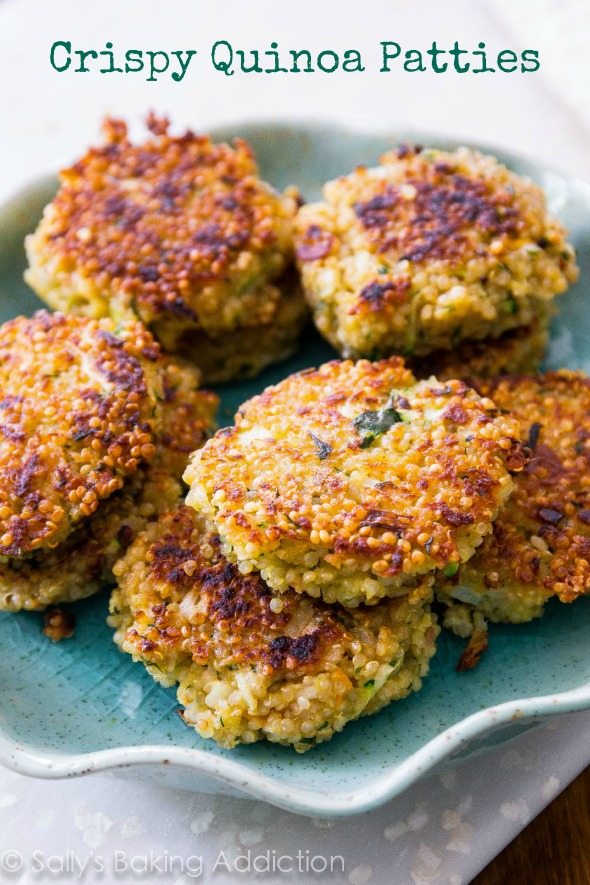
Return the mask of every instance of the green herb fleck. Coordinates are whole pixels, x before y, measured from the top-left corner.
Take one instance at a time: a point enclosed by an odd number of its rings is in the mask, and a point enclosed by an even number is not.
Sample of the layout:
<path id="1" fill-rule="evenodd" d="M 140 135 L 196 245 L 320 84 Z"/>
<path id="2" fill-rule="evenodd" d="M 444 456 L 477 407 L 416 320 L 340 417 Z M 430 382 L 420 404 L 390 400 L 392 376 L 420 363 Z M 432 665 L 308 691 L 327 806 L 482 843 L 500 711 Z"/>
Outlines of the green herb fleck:
<path id="1" fill-rule="evenodd" d="M 451 562 L 446 565 L 443 569 L 443 575 L 448 578 L 450 578 L 457 574 L 459 567 L 459 563 Z"/>
<path id="2" fill-rule="evenodd" d="M 361 448 L 368 448 L 376 438 L 389 430 L 394 424 L 403 422 L 402 417 L 398 411 L 390 406 L 387 406 L 379 410 L 363 412 L 353 420 L 353 425 L 362 438 L 361 444 Z"/>
<path id="3" fill-rule="evenodd" d="M 515 314 L 517 311 L 517 304 L 514 298 L 510 297 L 503 303 L 502 308 L 503 312 L 510 314 Z"/>
<path id="4" fill-rule="evenodd" d="M 391 676 L 396 675 L 401 669 L 404 662 L 405 655 L 402 652 L 397 658 L 393 658 L 390 662 L 390 666 L 392 667 L 391 673 L 388 675 Z"/>
<path id="5" fill-rule="evenodd" d="M 364 683 L 364 687 L 366 688 L 370 688 L 374 686 L 375 685 L 375 681 L 374 679 L 370 679 Z"/>
<path id="6" fill-rule="evenodd" d="M 530 427 L 528 436 L 526 444 L 529 449 L 533 450 L 536 448 L 542 427 L 542 425 L 538 422 L 534 422 Z"/>
<path id="7" fill-rule="evenodd" d="M 326 442 L 317 437 L 313 432 L 308 432 L 313 441 L 316 448 L 317 453 L 320 460 L 326 459 L 332 452 L 332 447 Z"/>

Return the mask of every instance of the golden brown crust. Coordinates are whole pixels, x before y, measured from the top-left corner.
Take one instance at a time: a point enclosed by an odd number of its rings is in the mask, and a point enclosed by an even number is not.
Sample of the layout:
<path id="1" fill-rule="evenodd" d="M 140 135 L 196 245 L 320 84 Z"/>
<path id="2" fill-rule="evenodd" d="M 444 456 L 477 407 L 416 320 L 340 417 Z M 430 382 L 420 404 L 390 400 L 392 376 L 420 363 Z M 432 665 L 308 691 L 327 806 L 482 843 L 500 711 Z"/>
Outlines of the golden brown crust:
<path id="1" fill-rule="evenodd" d="M 249 146 L 242 140 L 237 140 L 233 149 L 190 131 L 179 137 L 170 137 L 165 128 L 157 132 L 157 139 L 133 146 L 122 121 L 106 121 L 106 145 L 94 149 L 62 174 L 63 185 L 53 205 L 63 222 L 61 228 L 55 227 L 54 241 L 72 263 L 93 274 L 98 272 L 97 285 L 106 288 L 116 281 L 117 287 L 135 297 L 153 315 L 165 310 L 197 319 L 194 309 L 182 295 L 195 280 L 201 285 L 225 276 L 244 247 L 262 251 L 274 238 L 265 212 L 252 201 L 258 189 L 256 166 Z M 141 193 L 125 192 L 124 182 L 141 182 Z M 80 236 L 80 229 L 90 231 L 90 239 Z M 190 205 L 190 218 L 185 214 Z"/>
<path id="2" fill-rule="evenodd" d="M 105 120 L 106 144 L 91 149 L 75 164 L 61 173 L 61 187 L 35 234 L 28 239 L 27 246 L 31 268 L 26 277 L 35 290 L 52 305 L 95 315 L 125 315 L 128 310 L 148 324 L 169 351 L 175 350 L 175 340 L 189 329 L 218 333 L 272 321 L 281 293 L 268 284 L 283 272 L 292 257 L 292 220 L 297 203 L 290 197 L 283 198 L 260 180 L 250 146 L 239 138 L 231 145 L 213 143 L 209 137 L 188 131 L 178 137 L 168 134 L 168 122 L 152 117 L 147 121 L 153 137 L 133 145 L 122 120 Z"/>
<path id="3" fill-rule="evenodd" d="M 119 585 L 112 594 L 109 623 L 115 628 L 115 642 L 166 686 L 177 684 L 183 719 L 204 737 L 213 737 L 225 748 L 266 738 L 303 751 L 341 730 L 350 720 L 373 712 L 419 688 L 439 631 L 429 607 L 431 589 L 427 582 L 410 595 L 375 606 L 348 610 L 290 592 L 275 599 L 258 574 L 244 575 L 223 557 L 218 537 L 207 529 L 191 508 L 182 507 L 163 515 L 140 535 L 114 569 Z"/>
<path id="4" fill-rule="evenodd" d="M 204 664 L 220 659 L 228 666 L 247 663 L 261 664 L 265 672 L 306 671 L 324 655 L 329 644 L 342 638 L 343 631 L 329 607 L 317 602 L 312 603 L 313 616 L 302 635 L 293 635 L 300 603 L 295 593 L 283 599 L 280 612 L 273 612 L 271 592 L 258 575 L 243 575 L 221 555 L 219 539 L 211 534 L 205 535 L 191 508 L 182 507 L 160 519 L 159 536 L 146 552 L 147 571 L 144 578 L 146 585 L 155 589 L 161 601 L 146 612 L 152 626 L 139 633 L 135 627 L 126 633 L 128 642 L 137 643 L 138 651 L 148 660 L 170 655 L 176 649 L 190 656 L 195 663 Z M 195 592 L 190 619 L 186 618 L 182 607 L 168 607 L 167 603 L 183 600 L 190 591 Z"/>
<path id="5" fill-rule="evenodd" d="M 396 186 L 384 180 L 376 183 L 374 194 L 369 199 L 355 202 L 354 213 L 376 252 L 394 254 L 397 260 L 420 262 L 426 260 L 446 260 L 460 263 L 472 255 L 474 232 L 487 241 L 494 237 L 517 238 L 525 227 L 513 190 L 493 188 L 488 182 L 467 177 L 446 157 L 435 163 L 420 161 L 421 151 L 414 150 L 403 184 Z M 401 158 L 397 152 L 382 157 L 382 163 L 403 160 L 407 162 L 408 154 Z"/>
<path id="6" fill-rule="evenodd" d="M 436 150 L 391 152 L 375 168 L 357 167 L 353 172 L 323 185 L 323 201 L 302 206 L 296 217 L 296 255 L 305 291 L 318 329 L 344 357 L 377 359 L 395 353 L 420 357 L 440 350 L 454 350 L 459 342 L 496 337 L 509 330 L 531 324 L 551 300 L 578 277 L 574 254 L 562 225 L 549 216 L 542 191 L 528 179 L 517 176 L 493 158 L 463 147 L 451 152 Z"/>
<path id="7" fill-rule="evenodd" d="M 515 421 L 493 414 L 493 404 L 483 400 L 461 382 L 416 381 L 398 357 L 376 363 L 336 361 L 293 375 L 241 406 L 235 426 L 221 430 L 194 457 L 185 476 L 192 488 L 186 502 L 203 512 L 225 541 L 229 558 L 262 571 L 263 578 L 279 593 L 288 586 L 331 600 L 331 583 L 339 601 L 351 605 L 402 592 L 413 577 L 467 558 L 490 526 L 511 486 L 509 471 L 521 469 L 524 462 Z"/>
<path id="8" fill-rule="evenodd" d="M 186 467 L 190 454 L 201 447 L 212 433 L 215 426 L 215 415 L 219 402 L 217 395 L 210 391 L 199 388 L 200 373 L 193 365 L 176 360 L 166 360 L 163 376 L 162 426 L 157 436 L 155 459 L 155 465 L 162 468 L 176 478 L 180 479 Z"/>
<path id="9" fill-rule="evenodd" d="M 155 450 L 153 442 L 159 350 L 151 335 L 139 324 L 129 324 L 116 331 L 111 321 L 93 321 L 40 311 L 31 318 L 18 317 L 0 327 L 0 382 L 3 390 L 0 405 L 0 555 L 15 557 L 58 544 L 79 521 L 95 512 L 100 501 L 115 493 L 140 465 L 153 457 Z"/>
<path id="10" fill-rule="evenodd" d="M 122 489 L 100 503 L 96 513 L 84 520 L 55 548 L 38 550 L 28 557 L 0 562 L 0 610 L 40 610 L 50 604 L 74 601 L 94 594 L 104 586 L 113 582 L 112 566 L 146 525 L 164 511 L 175 507 L 182 500 L 183 492 L 181 477 L 190 452 L 201 446 L 214 429 L 214 418 L 218 402 L 216 395 L 198 388 L 200 375 L 194 367 L 168 360 L 161 360 L 158 365 L 163 375 L 164 398 L 161 404 L 161 425 L 155 435 L 155 455 L 149 465 L 143 465 L 125 483 Z"/>
<path id="11" fill-rule="evenodd" d="M 500 410 L 510 410 L 519 421 L 532 453 L 531 461 L 516 479 L 513 493 L 495 523 L 493 533 L 485 539 L 473 558 L 461 567 L 453 579 L 438 582 L 439 592 L 446 600 L 472 601 L 475 609 L 493 620 L 525 620 L 539 615 L 546 600 L 554 595 L 564 602 L 570 602 L 590 590 L 590 380 L 581 373 L 563 370 L 534 377 L 507 377 L 496 380 L 473 380 L 482 395 L 491 397 Z M 465 596 L 461 589 L 466 587 L 471 595 Z"/>

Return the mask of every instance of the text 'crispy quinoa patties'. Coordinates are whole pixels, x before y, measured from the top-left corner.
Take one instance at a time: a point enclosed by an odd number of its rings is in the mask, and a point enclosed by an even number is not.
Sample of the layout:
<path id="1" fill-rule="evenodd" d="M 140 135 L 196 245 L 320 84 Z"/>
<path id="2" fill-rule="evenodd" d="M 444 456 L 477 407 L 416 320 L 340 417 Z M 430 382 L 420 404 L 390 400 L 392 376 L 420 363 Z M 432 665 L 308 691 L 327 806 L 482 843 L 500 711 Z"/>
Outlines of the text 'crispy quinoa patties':
<path id="1" fill-rule="evenodd" d="M 91 514 L 75 514 L 78 492 L 73 496 L 73 509 L 69 534 L 57 544 L 38 546 L 24 555 L 0 557 L 0 610 L 36 610 L 57 602 L 69 602 L 91 595 L 112 579 L 111 566 L 139 530 L 163 511 L 177 505 L 182 495 L 181 475 L 190 452 L 199 447 L 212 430 L 217 398 L 211 393 L 199 390 L 199 370 L 162 359 L 151 337 L 140 326 L 127 329 L 129 350 L 134 342 L 132 331 L 147 337 L 142 354 L 155 378 L 148 411 L 155 413 L 157 398 L 157 417 L 148 421 L 153 452 L 148 463 L 142 459 L 135 469 L 91 510 Z M 10 381 L 27 393 L 27 432 L 31 434 L 23 456 L 22 493 L 20 520 L 46 509 L 43 500 L 61 500 L 63 478 L 77 471 L 87 480 L 91 476 L 84 444 L 97 456 L 116 455 L 122 439 L 113 434 L 115 425 L 97 424 L 94 417 L 71 409 L 78 399 L 99 405 L 99 414 L 113 415 L 108 385 L 115 375 L 107 359 L 95 360 L 90 346 L 94 332 L 99 336 L 112 324 L 59 315 L 37 314 L 33 319 L 13 321 L 20 329 L 10 348 L 25 357 L 26 329 L 34 330 L 39 388 L 26 381 L 21 365 Z M 2 424 L 2 477 L 8 476 L 19 453 L 17 445 L 22 425 L 13 411 L 10 423 Z M 123 397 L 128 380 L 132 395 L 141 387 L 141 361 L 136 362 L 126 382 L 120 374 L 118 394 Z M 39 328 L 59 329 L 57 340 L 39 335 Z M 131 395 L 127 418 L 132 421 L 138 407 Z M 2 402 L 4 419 L 12 403 L 6 393 Z M 106 340 L 112 348 L 119 348 L 113 335 L 109 330 Z M 100 477 L 109 471 L 98 460 L 96 469 Z M 6 341 L 7 326 L 0 328 L 0 340 Z M 76 440 L 80 427 L 85 427 L 84 437 Z M 105 452 L 97 443 L 111 443 Z M 89 487 L 72 482 L 74 490 Z M 29 463 L 35 463 L 36 471 L 26 470 Z M 1 487 L 6 494 L 9 487 L 3 479 Z M 46 498 L 41 498 L 37 490 L 42 488 Z M 83 343 L 85 352 L 76 349 Z"/>
<path id="2" fill-rule="evenodd" d="M 243 405 L 236 416 L 236 426 L 220 430 L 191 460 L 184 479 L 192 486 L 186 502 L 202 513 L 223 540 L 223 551 L 245 573 L 257 569 L 272 588 L 280 593 L 290 588 L 349 606 L 375 602 L 382 597 L 402 594 L 427 572 L 469 559 L 513 487 L 509 471 L 521 469 L 524 455 L 517 438 L 519 426 L 512 418 L 498 415 L 490 401 L 483 399 L 461 382 L 417 381 L 399 357 L 377 363 L 336 361 L 291 376 Z"/>
<path id="3" fill-rule="evenodd" d="M 133 316 L 145 322 L 168 352 L 184 354 L 200 365 L 207 381 L 229 380 L 232 374 L 250 375 L 292 352 L 308 312 L 300 289 L 286 273 L 293 257 L 293 220 L 297 206 L 296 196 L 279 194 L 261 180 L 251 150 L 244 140 L 236 139 L 233 145 L 215 144 L 206 136 L 187 131 L 181 136 L 169 136 L 167 121 L 151 117 L 147 121 L 153 136 L 140 144 L 132 144 L 123 121 L 105 121 L 106 143 L 87 152 L 76 164 L 61 173 L 61 189 L 48 207 L 36 232 L 26 239 L 29 268 L 25 276 L 32 288 L 50 305 L 61 310 L 93 316 Z M 258 330 L 258 347 L 252 348 L 252 330 Z M 245 344 L 240 337 L 240 329 L 250 337 Z"/>
<path id="4" fill-rule="evenodd" d="M 409 596 L 351 610 L 326 604 L 290 591 L 276 599 L 258 574 L 244 575 L 223 557 L 218 537 L 209 533 L 191 508 L 182 507 L 148 526 L 114 568 L 120 585 L 112 594 L 110 624 L 116 629 L 115 640 L 120 648 L 145 664 L 152 676 L 166 687 L 178 683 L 178 699 L 184 707 L 183 719 L 205 738 L 213 738 L 224 747 L 266 739 L 304 750 L 341 730 L 348 721 L 376 711 L 418 689 L 434 651 L 438 628 L 427 604 L 432 593 L 426 583 Z"/>
<path id="5" fill-rule="evenodd" d="M 438 595 L 449 607 L 445 623 L 460 635 L 470 635 L 474 624 L 474 612 L 493 621 L 524 622 L 541 615 L 546 602 L 552 595 L 568 603 L 590 590 L 590 380 L 580 373 L 563 370 L 534 377 L 515 377 L 473 382 L 482 395 L 491 397 L 499 409 L 511 411 L 520 421 L 532 453 L 531 461 L 516 478 L 512 495 L 495 522 L 493 533 L 487 536 L 470 561 L 460 566 L 453 577 L 437 577 Z"/>
<path id="6" fill-rule="evenodd" d="M 422 355 L 438 349 L 450 349 L 462 340 L 495 337 L 508 330 L 531 324 L 540 310 L 578 277 L 574 254 L 562 225 L 548 216 L 544 195 L 535 184 L 510 172 L 493 158 L 465 148 L 451 152 L 402 148 L 383 157 L 379 166 L 370 169 L 363 167 L 324 185 L 324 201 L 301 207 L 296 222 L 296 252 L 305 290 L 318 329 L 344 356 L 378 358 L 394 353 Z"/>

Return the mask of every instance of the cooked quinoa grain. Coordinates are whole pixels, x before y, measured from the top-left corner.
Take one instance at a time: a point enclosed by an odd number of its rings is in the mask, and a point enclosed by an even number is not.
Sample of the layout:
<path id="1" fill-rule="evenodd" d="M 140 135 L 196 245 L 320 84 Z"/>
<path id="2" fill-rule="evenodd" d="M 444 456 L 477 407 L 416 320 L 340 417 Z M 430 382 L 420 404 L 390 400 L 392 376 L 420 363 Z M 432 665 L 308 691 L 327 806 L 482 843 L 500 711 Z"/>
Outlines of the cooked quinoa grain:
<path id="1" fill-rule="evenodd" d="M 223 540 L 223 552 L 245 574 L 256 569 L 274 590 L 283 593 L 289 588 L 350 606 L 377 602 L 381 597 L 403 594 L 429 571 L 468 559 L 490 527 L 512 487 L 510 472 L 523 467 L 523 451 L 516 439 L 520 427 L 511 418 L 497 415 L 491 402 L 483 399 L 461 382 L 417 381 L 399 357 L 377 363 L 336 361 L 291 376 L 241 406 L 234 426 L 219 431 L 191 461 L 184 478 L 192 486 L 186 502 L 202 513 Z"/>
<path id="2" fill-rule="evenodd" d="M 437 577 L 437 595 L 449 608 L 445 617 L 445 624 L 462 636 L 471 635 L 475 615 L 497 621 L 519 623 L 540 616 L 548 599 L 554 596 L 569 603 L 590 590 L 590 380 L 580 373 L 563 370 L 534 377 L 514 377 L 474 382 L 482 395 L 491 397 L 500 410 L 510 410 L 519 421 L 532 453 L 531 461 L 516 478 L 512 495 L 495 522 L 493 532 L 486 537 L 471 560 L 461 566 L 452 578 Z"/>
<path id="3" fill-rule="evenodd" d="M 296 194 L 280 195 L 261 180 L 249 145 L 239 138 L 231 145 L 213 143 L 208 137 L 188 131 L 180 136 L 170 136 L 167 121 L 151 117 L 147 120 L 152 136 L 141 144 L 132 144 L 123 121 L 105 120 L 106 143 L 90 150 L 75 164 L 61 173 L 61 189 L 46 210 L 37 231 L 25 241 L 30 266 L 24 277 L 39 296 L 56 309 L 96 317 L 134 317 L 143 320 L 169 353 L 179 352 L 199 363 L 202 339 L 216 352 L 205 356 L 203 367 L 207 381 L 227 380 L 227 370 L 222 376 L 209 371 L 211 363 L 222 363 L 227 334 L 230 358 L 239 344 L 237 332 L 259 327 L 266 334 L 284 336 L 284 310 L 291 310 L 293 323 L 288 342 L 282 346 L 275 340 L 275 352 L 268 351 L 268 359 L 281 358 L 291 353 L 307 312 L 299 289 L 288 289 L 284 295 L 279 281 L 293 259 L 293 220 L 298 201 Z"/>
<path id="4" fill-rule="evenodd" d="M 211 391 L 200 389 L 200 373 L 192 365 L 165 358 L 163 368 L 163 401 L 161 409 L 161 426 L 156 438 L 156 449 L 151 469 L 161 469 L 178 480 L 181 479 L 191 453 L 200 448 L 212 433 L 215 426 L 215 417 L 220 399 Z"/>
<path id="5" fill-rule="evenodd" d="M 439 349 L 453 349 L 460 341 L 498 336 L 511 329 L 530 325 L 548 303 L 578 277 L 574 254 L 561 224 L 548 216 L 544 195 L 534 183 L 513 174 L 492 157 L 464 148 L 452 152 L 404 148 L 385 155 L 375 169 L 362 167 L 325 185 L 323 202 L 302 206 L 296 221 L 296 253 L 304 287 L 318 329 L 344 356 L 378 358 L 394 353 L 420 356 Z"/>
<path id="6" fill-rule="evenodd" d="M 72 532 L 58 545 L 50 549 L 38 549 L 27 556 L 19 558 L 2 557 L 0 561 L 0 610 L 38 610 L 57 603 L 72 602 L 92 595 L 113 582 L 112 567 L 138 533 L 161 513 L 176 506 L 181 502 L 184 491 L 181 479 L 189 454 L 201 445 L 212 431 L 217 399 L 212 393 L 198 389 L 200 377 L 198 371 L 193 367 L 160 360 L 158 364 L 162 375 L 163 398 L 160 407 L 160 423 L 154 437 L 154 454 L 150 463 L 139 467 L 122 488 L 101 502 L 93 515 L 80 521 Z"/>
<path id="7" fill-rule="evenodd" d="M 282 361 L 294 353 L 297 349 L 301 331 L 309 319 L 309 310 L 303 297 L 298 277 L 291 270 L 277 281 L 281 294 L 275 310 L 266 321 L 254 326 L 245 326 L 218 334 L 190 331 L 175 344 L 175 352 L 197 361 L 208 383 L 223 383 L 237 379 L 242 380 L 253 377 L 269 366 Z"/>
<path id="8" fill-rule="evenodd" d="M 428 606 L 431 591 L 426 583 L 410 596 L 351 611 L 290 592 L 277 599 L 257 574 L 244 575 L 222 556 L 220 543 L 190 508 L 182 507 L 149 526 L 114 567 L 119 583 L 111 598 L 109 623 L 115 628 L 115 643 L 137 661 L 141 661 L 156 680 L 167 687 L 177 684 L 184 721 L 205 738 L 212 738 L 226 748 L 263 739 L 292 746 L 300 752 L 330 738 L 351 720 L 372 713 L 420 688 L 434 650 L 438 628 Z"/>

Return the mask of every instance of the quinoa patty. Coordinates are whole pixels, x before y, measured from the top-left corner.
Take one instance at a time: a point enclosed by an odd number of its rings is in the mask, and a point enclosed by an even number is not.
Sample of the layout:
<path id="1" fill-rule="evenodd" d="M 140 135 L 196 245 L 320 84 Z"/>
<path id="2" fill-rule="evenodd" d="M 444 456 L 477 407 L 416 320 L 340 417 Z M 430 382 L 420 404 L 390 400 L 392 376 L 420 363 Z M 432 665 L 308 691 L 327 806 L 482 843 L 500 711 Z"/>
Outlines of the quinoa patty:
<path id="1" fill-rule="evenodd" d="M 164 400 L 162 406 L 162 426 L 155 438 L 155 454 L 150 464 L 140 467 L 121 489 L 102 502 L 95 513 L 85 520 L 61 543 L 51 550 L 41 549 L 22 559 L 11 558 L 0 563 L 0 610 L 38 610 L 57 603 L 70 602 L 93 595 L 106 584 L 113 583 L 112 566 L 139 532 L 161 513 L 178 505 L 182 501 L 183 490 L 181 478 L 189 454 L 201 445 L 212 431 L 217 399 L 212 393 L 198 389 L 200 377 L 196 368 L 167 361 L 163 371 Z"/>
<path id="2" fill-rule="evenodd" d="M 298 202 L 294 195 L 280 195 L 260 179 L 251 148 L 240 138 L 231 145 L 213 143 L 209 137 L 188 131 L 179 137 L 168 134 L 168 122 L 151 116 L 147 120 L 152 136 L 140 144 L 132 144 L 123 121 L 105 121 L 106 144 L 90 150 L 70 168 L 61 173 L 61 189 L 48 207 L 36 232 L 25 241 L 30 265 L 25 277 L 34 290 L 52 306 L 65 311 L 99 317 L 110 315 L 117 319 L 131 315 L 144 321 L 169 353 L 188 351 L 192 335 L 212 335 L 223 355 L 224 335 L 257 327 L 272 328 L 284 298 L 277 281 L 293 261 L 293 220 Z M 189 355 L 199 363 L 198 339 Z"/>
<path id="3" fill-rule="evenodd" d="M 510 472 L 524 465 L 522 446 L 515 441 L 520 426 L 511 418 L 496 415 L 491 401 L 482 399 L 459 380 L 442 384 L 433 378 L 419 383 L 398 357 L 377 363 L 336 361 L 291 376 L 241 406 L 234 426 L 220 430 L 191 460 L 184 479 L 192 486 L 186 502 L 202 513 L 223 540 L 223 553 L 245 572 L 260 570 L 264 580 L 279 593 L 290 588 L 352 606 L 407 592 L 426 572 L 468 559 L 485 534 L 512 487 Z"/>
<path id="4" fill-rule="evenodd" d="M 110 320 L 97 321 L 41 311 L 30 318 L 19 317 L 0 326 L 0 528 L 0 556 L 19 557 L 41 549 L 53 548 L 66 537 L 80 521 L 95 512 L 101 501 L 116 492 L 140 465 L 154 456 L 154 434 L 157 423 L 157 398 L 160 394 L 159 348 L 141 323 L 132 323 L 116 328 Z"/>
<path id="5" fill-rule="evenodd" d="M 532 453 L 530 462 L 515 480 L 512 496 L 496 520 L 492 534 L 487 536 L 470 561 L 460 566 L 453 577 L 436 579 L 439 599 L 452 607 L 446 616 L 446 624 L 463 636 L 472 632 L 474 612 L 493 621 L 524 622 L 541 615 L 546 601 L 554 595 L 563 602 L 571 602 L 590 590 L 590 379 L 580 373 L 562 370 L 534 377 L 507 377 L 496 380 L 473 382 L 481 394 L 492 398 L 500 410 L 510 410 L 519 421 Z"/>
<path id="6" fill-rule="evenodd" d="M 55 548 L 21 559 L 10 559 L 0 564 L 0 611 L 38 611 L 55 604 L 73 602 L 93 595 L 113 582 L 112 566 L 139 531 L 162 512 L 176 505 L 181 499 L 181 483 L 163 470 L 152 470 L 148 468 L 144 476 L 141 470 L 123 489 L 101 504 L 99 510 Z"/>
<path id="7" fill-rule="evenodd" d="M 459 378 L 493 378 L 501 375 L 530 374 L 538 371 L 544 358 L 549 338 L 548 319 L 539 317 L 529 326 L 506 332 L 499 337 L 476 342 L 466 341 L 461 343 L 452 351 L 439 350 L 425 357 L 407 360 L 410 369 L 420 378 L 428 377 L 433 374 L 440 380 Z"/>
<path id="8" fill-rule="evenodd" d="M 394 353 L 420 356 L 439 349 L 453 349 L 460 341 L 496 337 L 508 330 L 532 324 L 541 309 L 578 277 L 574 254 L 561 224 L 548 216 L 544 195 L 533 182 L 513 174 L 491 157 L 462 147 L 454 152 L 402 148 L 385 155 L 374 169 L 361 168 L 324 185 L 324 202 L 302 206 L 296 220 L 296 253 L 305 291 L 318 329 L 344 356 L 378 358 Z"/>
<path id="9" fill-rule="evenodd" d="M 225 748 L 265 738 L 304 751 L 341 730 L 348 721 L 377 710 L 419 688 L 434 650 L 438 627 L 428 607 L 430 591 L 426 583 L 411 596 L 352 611 L 290 592 L 276 599 L 258 575 L 244 575 L 223 557 L 218 537 L 209 533 L 191 508 L 182 507 L 149 526 L 114 567 L 119 583 L 111 598 L 109 623 L 115 628 L 115 643 L 145 665 L 153 677 L 166 687 L 178 683 L 178 699 L 184 707 L 183 719 L 205 738 L 213 738 Z"/>
<path id="10" fill-rule="evenodd" d="M 209 384 L 217 384 L 254 377 L 267 367 L 286 359 L 296 351 L 301 331 L 309 319 L 309 310 L 303 297 L 298 276 L 293 269 L 276 282 L 282 293 L 276 309 L 267 322 L 254 326 L 248 326 L 218 335 L 191 330 L 176 343 L 175 352 L 197 362 Z"/>
<path id="11" fill-rule="evenodd" d="M 164 367 L 163 380 L 164 399 L 162 406 L 162 419 L 161 428 L 157 436 L 155 457 L 152 466 L 152 471 L 156 469 L 165 471 L 177 480 L 181 480 L 191 453 L 201 447 L 214 430 L 215 424 L 215 417 L 219 403 L 218 397 L 211 391 L 200 389 L 200 373 L 191 365 L 166 358 Z"/>

